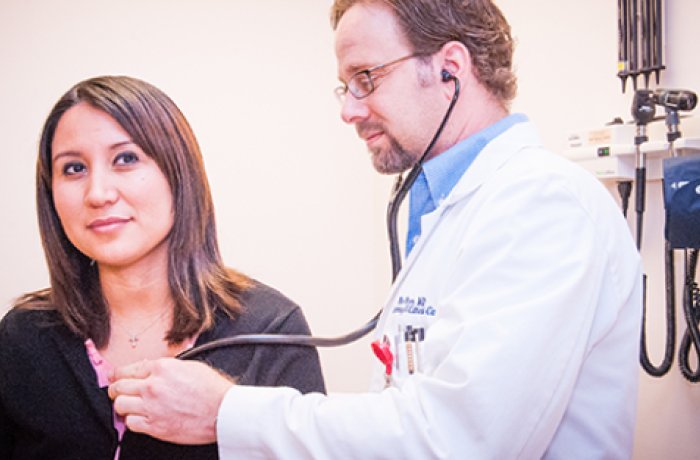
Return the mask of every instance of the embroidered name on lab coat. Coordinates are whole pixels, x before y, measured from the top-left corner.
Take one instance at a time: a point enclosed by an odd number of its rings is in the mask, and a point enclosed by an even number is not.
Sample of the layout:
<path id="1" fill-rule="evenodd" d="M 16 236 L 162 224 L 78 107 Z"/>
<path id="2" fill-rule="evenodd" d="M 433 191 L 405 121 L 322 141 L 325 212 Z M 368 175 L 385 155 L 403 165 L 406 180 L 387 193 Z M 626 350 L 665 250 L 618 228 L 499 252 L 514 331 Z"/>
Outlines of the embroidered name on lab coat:
<path id="1" fill-rule="evenodd" d="M 398 304 L 392 308 L 392 313 L 401 314 L 406 314 L 428 316 L 437 316 L 437 310 L 432 305 L 428 305 L 425 297 L 420 297 L 414 298 L 406 296 L 400 296 L 398 299 Z"/>

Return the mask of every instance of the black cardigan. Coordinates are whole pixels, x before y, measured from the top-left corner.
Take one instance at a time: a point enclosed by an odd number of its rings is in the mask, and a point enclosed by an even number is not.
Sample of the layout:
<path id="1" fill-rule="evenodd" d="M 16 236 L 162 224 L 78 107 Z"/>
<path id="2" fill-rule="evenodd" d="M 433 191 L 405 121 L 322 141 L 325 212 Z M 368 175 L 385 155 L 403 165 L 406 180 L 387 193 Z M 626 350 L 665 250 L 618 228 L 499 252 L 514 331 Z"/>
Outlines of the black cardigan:
<path id="1" fill-rule="evenodd" d="M 118 438 L 112 421 L 112 406 L 105 389 L 98 387 L 96 375 L 86 353 L 83 339 L 70 332 L 59 320 L 56 312 L 13 309 L 0 321 L 0 460 L 29 459 L 113 460 Z M 239 346 L 208 352 L 203 358 L 210 364 L 237 378 L 240 384 L 266 386 L 291 386 L 303 392 L 325 392 L 318 354 L 314 348 L 289 346 Z M 215 327 L 200 334 L 196 346 L 219 338 L 250 333 L 309 334 L 309 329 L 300 309 L 274 289 L 258 284 L 243 295 L 244 313 L 234 320 L 218 313 Z M 182 446 L 164 442 L 127 430 L 121 443 L 120 460 L 139 459 L 216 459 L 218 455 L 216 444 L 200 446 Z"/>

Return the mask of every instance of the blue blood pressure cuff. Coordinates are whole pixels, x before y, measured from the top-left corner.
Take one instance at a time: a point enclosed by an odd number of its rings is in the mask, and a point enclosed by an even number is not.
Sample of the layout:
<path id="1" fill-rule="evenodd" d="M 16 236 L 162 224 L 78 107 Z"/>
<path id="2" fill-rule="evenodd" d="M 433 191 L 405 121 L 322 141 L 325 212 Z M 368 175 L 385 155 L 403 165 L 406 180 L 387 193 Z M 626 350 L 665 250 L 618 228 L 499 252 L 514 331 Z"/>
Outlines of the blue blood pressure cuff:
<path id="1" fill-rule="evenodd" d="M 700 248 L 700 155 L 665 158 L 663 164 L 664 186 L 663 185 L 666 218 L 665 227 L 665 236 L 667 240 L 674 249 L 689 248 Z"/>

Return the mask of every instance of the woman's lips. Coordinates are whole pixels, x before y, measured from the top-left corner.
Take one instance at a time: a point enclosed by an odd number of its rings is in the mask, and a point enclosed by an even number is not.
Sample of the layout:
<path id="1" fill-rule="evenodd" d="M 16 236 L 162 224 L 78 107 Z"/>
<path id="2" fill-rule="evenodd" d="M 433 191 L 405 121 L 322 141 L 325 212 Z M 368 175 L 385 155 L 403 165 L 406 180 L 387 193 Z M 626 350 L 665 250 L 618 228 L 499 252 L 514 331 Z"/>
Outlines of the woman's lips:
<path id="1" fill-rule="evenodd" d="M 116 229 L 121 227 L 132 219 L 120 217 L 108 217 L 106 218 L 100 218 L 94 220 L 88 224 L 88 228 L 94 231 L 99 232 L 108 232 Z"/>

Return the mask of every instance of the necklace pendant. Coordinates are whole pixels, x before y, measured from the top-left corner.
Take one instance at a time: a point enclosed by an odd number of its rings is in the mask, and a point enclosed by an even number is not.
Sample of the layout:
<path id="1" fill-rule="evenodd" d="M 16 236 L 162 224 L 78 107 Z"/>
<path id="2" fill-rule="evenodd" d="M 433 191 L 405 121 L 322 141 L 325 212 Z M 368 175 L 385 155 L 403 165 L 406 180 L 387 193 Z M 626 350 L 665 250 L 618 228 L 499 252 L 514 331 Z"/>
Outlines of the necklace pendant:
<path id="1" fill-rule="evenodd" d="M 129 338 L 129 342 L 132 348 L 132 349 L 137 347 L 137 346 L 139 339 L 138 337 L 134 335 L 130 335 Z"/>

